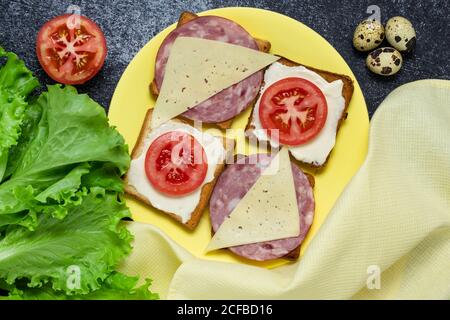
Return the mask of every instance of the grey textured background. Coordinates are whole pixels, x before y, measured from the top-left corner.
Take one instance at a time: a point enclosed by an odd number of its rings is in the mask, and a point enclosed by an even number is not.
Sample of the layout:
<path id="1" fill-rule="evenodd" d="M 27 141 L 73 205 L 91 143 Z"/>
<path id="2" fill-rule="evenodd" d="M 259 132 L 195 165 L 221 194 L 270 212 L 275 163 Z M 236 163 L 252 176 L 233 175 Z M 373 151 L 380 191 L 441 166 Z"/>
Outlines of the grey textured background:
<path id="1" fill-rule="evenodd" d="M 356 1 L 314 0 L 280 1 L 258 0 L 228 0 L 224 1 L 210 0 L 203 1 L 189 0 L 185 1 L 143 0 L 102 1 L 98 0 L 85 1 L 75 0 L 66 1 L 0 0 L 0 45 L 6 49 L 17 53 L 35 73 L 43 84 L 53 84 L 40 67 L 35 54 L 35 41 L 38 30 L 47 20 L 65 12 L 67 7 L 72 4 L 80 6 L 83 14 L 91 18 L 99 24 L 106 36 L 109 51 L 105 65 L 100 73 L 87 84 L 79 87 L 80 92 L 86 92 L 104 106 L 108 107 L 116 85 L 122 73 L 135 54 L 158 32 L 177 20 L 178 15 L 185 10 L 196 12 L 218 7 L 247 6 L 272 10 L 287 15 L 304 23 L 325 37 L 340 53 L 351 67 L 361 86 L 371 115 L 387 94 L 400 85 L 415 80 L 427 78 L 450 79 L 450 49 L 448 48 L 450 35 L 450 0 L 411 1 L 403 0 L 390 1 L 384 0 Z M 372 4 L 379 5 L 383 22 L 393 15 L 402 15 L 411 20 L 417 31 L 417 49 L 406 57 L 404 66 L 400 73 L 390 78 L 383 78 L 370 74 L 365 67 L 365 55 L 354 51 L 351 41 L 354 29 L 360 21 L 368 16 L 365 9 Z"/>

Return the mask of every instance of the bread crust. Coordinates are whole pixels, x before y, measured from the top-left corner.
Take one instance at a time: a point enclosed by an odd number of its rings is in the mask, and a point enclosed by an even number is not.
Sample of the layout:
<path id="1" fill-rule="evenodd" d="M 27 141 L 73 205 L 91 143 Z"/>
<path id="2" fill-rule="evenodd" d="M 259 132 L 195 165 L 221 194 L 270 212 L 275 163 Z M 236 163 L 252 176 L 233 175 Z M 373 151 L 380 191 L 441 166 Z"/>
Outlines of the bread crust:
<path id="1" fill-rule="evenodd" d="M 195 19 L 199 16 L 194 13 L 186 11 L 181 13 L 177 25 L 177 27 L 181 26 L 186 23 Z M 259 51 L 267 53 L 270 51 L 271 45 L 269 41 L 261 39 L 254 38 L 255 41 L 258 47 Z M 234 117 L 228 120 L 213 124 L 222 129 L 226 129 L 231 128 Z M 155 77 L 151 83 L 149 87 L 151 93 L 156 99 L 159 94 L 158 86 L 157 88 Z M 256 98 L 246 109 L 250 107 L 253 108 Z M 187 119 L 182 116 L 179 117 L 184 119 L 189 120 L 191 124 L 193 120 Z"/>
<path id="2" fill-rule="evenodd" d="M 340 118 L 337 126 L 336 135 L 337 135 L 343 122 L 347 118 L 348 112 L 348 107 L 352 98 L 354 90 L 353 80 L 349 76 L 335 73 L 328 71 L 319 69 L 295 62 L 283 57 L 281 57 L 277 62 L 281 63 L 287 66 L 303 66 L 308 69 L 317 73 L 327 81 L 332 82 L 336 80 L 343 80 L 343 85 L 342 94 L 344 98 L 345 102 L 345 106 Z M 322 165 L 316 165 L 299 161 L 293 157 L 293 161 L 300 163 L 309 167 L 312 169 L 320 169 L 324 167 L 328 161 L 332 150 Z M 252 110 L 247 123 L 246 130 L 251 131 L 256 128 L 252 125 L 253 115 L 253 110 L 256 104 L 253 104 Z"/>
<path id="3" fill-rule="evenodd" d="M 214 174 L 214 179 L 210 182 L 202 186 L 200 199 L 196 207 L 192 213 L 190 220 L 185 223 L 183 223 L 180 217 L 174 213 L 156 209 L 161 212 L 168 215 L 182 224 L 187 228 L 191 230 L 195 229 L 199 222 L 201 217 L 207 206 L 216 181 L 225 168 L 225 160 L 223 163 L 217 164 Z M 145 140 L 148 135 L 152 130 L 151 129 L 152 109 L 147 111 L 139 136 L 131 154 L 131 159 L 133 160 L 139 157 L 144 152 Z M 146 204 L 154 208 L 150 201 L 144 196 L 137 191 L 134 187 L 129 184 L 128 173 L 124 176 L 125 186 L 125 192 Z M 223 138 L 223 144 L 226 149 L 227 158 L 234 151 L 234 140 Z M 188 124 L 188 122 L 182 119 L 173 119 L 172 121 Z"/>

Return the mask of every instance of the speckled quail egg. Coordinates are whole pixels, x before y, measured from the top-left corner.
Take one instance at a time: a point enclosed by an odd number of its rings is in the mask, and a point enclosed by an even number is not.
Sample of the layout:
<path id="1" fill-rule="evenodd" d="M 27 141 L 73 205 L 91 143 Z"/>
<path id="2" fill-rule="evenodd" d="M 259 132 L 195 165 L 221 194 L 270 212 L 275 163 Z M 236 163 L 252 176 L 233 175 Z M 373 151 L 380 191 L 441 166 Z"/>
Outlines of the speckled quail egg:
<path id="1" fill-rule="evenodd" d="M 375 49 L 383 40 L 385 36 L 384 26 L 377 19 L 373 19 L 362 21 L 356 28 L 353 37 L 353 44 L 356 49 L 360 51 L 369 51 Z"/>
<path id="2" fill-rule="evenodd" d="M 389 19 L 386 24 L 386 38 L 390 45 L 396 49 L 403 52 L 407 52 L 411 51 L 414 47 L 416 42 L 416 33 L 414 28 L 409 20 L 405 18 L 400 16 L 396 16 Z"/>
<path id="3" fill-rule="evenodd" d="M 389 47 L 382 47 L 384 48 L 379 48 L 371 52 L 368 56 L 366 60 L 366 64 L 369 70 L 379 75 L 386 76 L 394 75 L 399 71 L 402 65 L 403 60 L 401 54 L 396 49 Z"/>

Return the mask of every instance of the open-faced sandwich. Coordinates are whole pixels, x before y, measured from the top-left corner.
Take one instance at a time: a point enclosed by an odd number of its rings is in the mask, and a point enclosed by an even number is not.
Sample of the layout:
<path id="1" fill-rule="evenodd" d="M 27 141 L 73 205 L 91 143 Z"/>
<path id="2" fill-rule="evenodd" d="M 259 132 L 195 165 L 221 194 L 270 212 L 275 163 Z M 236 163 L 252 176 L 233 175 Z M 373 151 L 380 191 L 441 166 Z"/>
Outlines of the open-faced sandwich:
<path id="1" fill-rule="evenodd" d="M 268 141 L 274 147 L 281 145 L 288 147 L 292 156 L 300 162 L 316 167 L 321 167 L 325 165 L 336 142 L 336 136 L 342 122 L 347 116 L 347 109 L 353 93 L 353 83 L 350 77 L 302 65 L 286 59 L 282 58 L 265 69 L 264 82 L 258 99 L 255 104 L 247 126 L 249 136 L 255 137 L 259 140 Z"/>
<path id="2" fill-rule="evenodd" d="M 213 238 L 208 246 L 208 250 L 227 248 L 236 254 L 249 259 L 261 261 L 281 258 L 298 259 L 300 246 L 310 228 L 313 221 L 315 206 L 313 191 L 314 181 L 313 177 L 304 173 L 296 164 L 291 163 L 287 149 L 283 148 L 276 155 L 270 154 L 254 154 L 247 157 L 238 157 L 236 163 L 229 165 L 220 177 L 214 189 L 210 202 L 210 217 L 214 234 Z"/>
<path id="3" fill-rule="evenodd" d="M 138 140 L 133 150 L 130 168 L 125 177 L 126 192 L 147 204 L 166 213 L 190 229 L 195 228 L 207 206 L 214 185 L 218 177 L 224 168 L 226 159 L 233 153 L 234 141 L 202 132 L 180 119 L 169 120 L 162 125 L 155 129 L 151 129 L 152 110 L 148 110 Z"/>
<path id="4" fill-rule="evenodd" d="M 154 108 L 148 112 L 142 127 L 140 135 L 132 153 L 132 160 L 130 169 L 126 176 L 126 191 L 151 206 L 167 213 L 191 229 L 195 228 L 208 202 L 213 185 L 223 169 L 227 155 L 233 152 L 233 143 L 226 139 L 203 132 L 196 123 L 187 119 L 186 112 L 194 111 L 192 119 L 210 122 L 217 122 L 230 119 L 238 113 L 256 97 L 262 80 L 262 69 L 276 61 L 278 57 L 259 51 L 255 40 L 238 25 L 226 19 L 212 16 L 195 18 L 174 30 L 161 46 L 156 65 L 156 84 L 160 84 L 158 95 Z M 193 162 L 191 156 L 198 148 L 204 155 L 204 162 Z M 180 148 L 184 150 L 184 154 L 178 154 Z M 164 81 L 157 78 L 162 74 Z M 222 41 L 206 39 L 211 37 Z M 164 68 L 160 69 L 163 60 Z"/>
<path id="5" fill-rule="evenodd" d="M 209 203 L 211 223 L 214 235 L 208 246 L 208 251 L 226 248 L 245 258 L 262 261 L 284 257 L 294 259 L 298 257 L 300 246 L 312 224 L 315 207 L 313 192 L 314 178 L 304 173 L 298 166 L 299 162 L 318 167 L 324 166 L 335 144 L 337 132 L 342 121 L 346 118 L 347 110 L 353 91 L 352 80 L 346 76 L 305 66 L 268 53 L 270 46 L 268 42 L 255 39 L 236 23 L 224 18 L 213 16 L 198 17 L 190 13 L 183 13 L 176 29 L 169 34 L 163 42 L 157 55 L 154 79 L 150 87 L 157 98 L 154 108 L 147 113 L 139 138 L 133 150 L 131 167 L 125 178 L 127 192 L 155 208 L 168 214 L 189 228 L 194 229 Z M 198 128 L 197 123 L 212 123 L 227 129 L 232 120 L 249 105 L 254 105 L 247 127 L 247 135 L 257 141 L 267 143 L 278 153 L 241 156 L 225 169 L 225 161 L 233 157 L 234 141 L 207 133 Z M 196 161 L 198 153 L 202 161 Z"/>
<path id="6" fill-rule="evenodd" d="M 173 44 L 178 37 L 192 37 L 218 41 L 235 45 L 267 53 L 270 49 L 270 42 L 263 40 L 254 38 L 245 29 L 235 22 L 225 18 L 216 16 L 198 16 L 193 13 L 185 12 L 180 15 L 177 27 L 165 38 L 160 47 L 156 58 L 155 67 L 155 77 L 150 86 L 150 90 L 154 96 L 158 96 L 161 92 L 162 86 L 166 79 L 166 68 Z M 181 115 L 186 119 L 199 121 L 215 124 L 221 128 L 229 128 L 234 118 L 249 106 L 253 105 L 258 94 L 263 78 L 263 71 L 259 70 L 250 70 L 245 74 L 249 77 L 244 78 L 203 101 L 198 101 L 194 104 L 189 106 Z M 223 55 L 219 53 L 215 58 L 216 63 L 223 63 Z M 214 70 L 209 70 L 205 68 L 197 71 L 209 73 Z M 210 64 L 213 66 L 215 62 Z"/>

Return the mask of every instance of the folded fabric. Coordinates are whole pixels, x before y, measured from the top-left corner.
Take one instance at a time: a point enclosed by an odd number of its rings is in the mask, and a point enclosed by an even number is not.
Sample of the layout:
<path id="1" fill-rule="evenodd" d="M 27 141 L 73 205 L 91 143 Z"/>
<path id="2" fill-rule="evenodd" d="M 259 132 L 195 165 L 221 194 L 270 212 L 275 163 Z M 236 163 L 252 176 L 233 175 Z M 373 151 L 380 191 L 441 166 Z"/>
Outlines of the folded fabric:
<path id="1" fill-rule="evenodd" d="M 134 251 L 121 267 L 121 272 L 154 278 L 153 290 L 170 299 L 403 299 L 450 299 L 450 81 L 440 80 L 423 80 L 404 85 L 392 92 L 379 107 L 371 122 L 369 150 L 365 163 L 346 188 L 302 257 L 298 262 L 270 270 L 247 265 L 202 260 L 194 257 L 153 226 L 139 223 L 130 223 L 129 228 L 135 235 Z"/>

